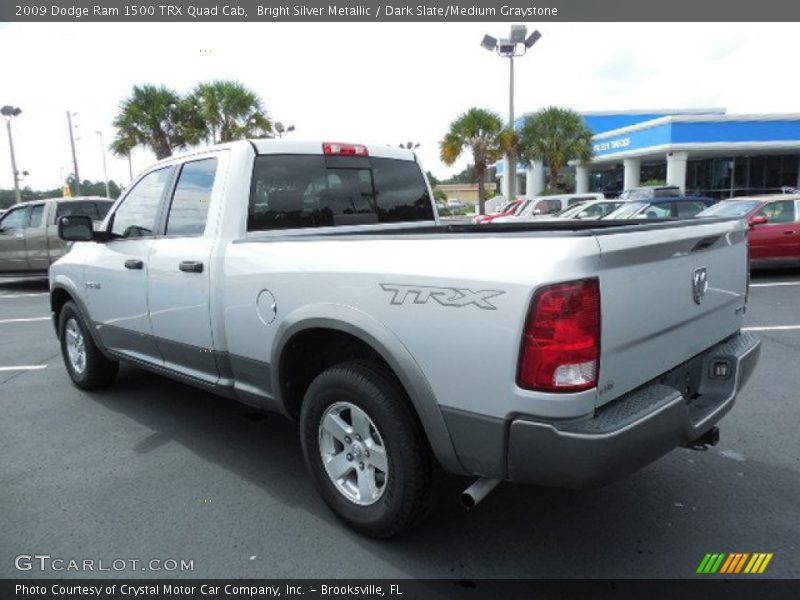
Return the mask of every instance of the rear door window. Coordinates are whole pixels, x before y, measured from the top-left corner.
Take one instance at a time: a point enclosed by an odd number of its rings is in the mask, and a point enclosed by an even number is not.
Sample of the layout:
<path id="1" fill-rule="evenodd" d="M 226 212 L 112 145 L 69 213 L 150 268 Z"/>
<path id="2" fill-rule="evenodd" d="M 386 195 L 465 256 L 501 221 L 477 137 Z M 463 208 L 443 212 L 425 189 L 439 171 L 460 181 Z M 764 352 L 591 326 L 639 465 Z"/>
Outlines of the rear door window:
<path id="1" fill-rule="evenodd" d="M 411 161 L 371 157 L 328 157 L 320 155 L 261 155 L 255 161 L 248 218 L 248 231 L 384 223 L 423 221 L 433 220 L 434 216 L 429 194 L 419 166 Z"/>
<path id="2" fill-rule="evenodd" d="M 29 220 L 28 227 L 31 228 L 38 228 L 42 226 L 43 215 L 44 209 L 44 205 L 37 205 L 32 207 Z"/>

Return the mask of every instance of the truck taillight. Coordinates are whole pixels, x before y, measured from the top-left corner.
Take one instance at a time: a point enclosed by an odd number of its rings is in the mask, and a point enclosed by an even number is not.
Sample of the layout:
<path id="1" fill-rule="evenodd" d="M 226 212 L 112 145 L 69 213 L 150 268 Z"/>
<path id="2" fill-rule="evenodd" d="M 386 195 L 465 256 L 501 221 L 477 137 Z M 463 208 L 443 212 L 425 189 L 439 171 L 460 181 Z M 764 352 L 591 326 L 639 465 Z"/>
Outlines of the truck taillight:
<path id="1" fill-rule="evenodd" d="M 323 154 L 328 155 L 355 156 L 361 156 L 365 157 L 369 156 L 367 147 L 363 145 L 342 143 L 333 143 L 327 142 L 322 144 Z"/>
<path id="2" fill-rule="evenodd" d="M 587 390 L 597 385 L 600 351 L 600 296 L 598 279 L 593 278 L 550 285 L 539 290 L 533 298 L 523 334 L 518 370 L 517 383 L 522 388 L 552 392 L 573 392 Z"/>

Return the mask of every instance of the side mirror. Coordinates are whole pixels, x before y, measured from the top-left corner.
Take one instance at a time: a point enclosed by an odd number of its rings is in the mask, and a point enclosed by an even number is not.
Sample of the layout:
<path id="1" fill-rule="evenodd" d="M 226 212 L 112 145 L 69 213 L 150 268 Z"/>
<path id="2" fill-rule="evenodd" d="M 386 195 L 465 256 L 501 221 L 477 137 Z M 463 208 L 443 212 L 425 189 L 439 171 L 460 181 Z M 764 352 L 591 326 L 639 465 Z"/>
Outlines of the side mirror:
<path id="1" fill-rule="evenodd" d="M 768 223 L 768 217 L 761 215 L 760 216 L 756 216 L 749 220 L 749 225 L 751 228 L 759 225 L 763 225 Z"/>
<path id="2" fill-rule="evenodd" d="M 578 219 L 584 219 L 588 217 L 589 215 L 588 211 L 580 211 L 576 217 Z"/>
<path id="3" fill-rule="evenodd" d="M 533 214 L 535 215 L 538 215 L 542 214 L 542 210 L 538 208 L 537 208 L 533 210 Z"/>
<path id="4" fill-rule="evenodd" d="M 94 238 L 93 224 L 92 220 L 89 216 L 77 215 L 65 216 L 60 219 L 58 223 L 58 235 L 62 240 L 69 241 L 92 241 Z"/>

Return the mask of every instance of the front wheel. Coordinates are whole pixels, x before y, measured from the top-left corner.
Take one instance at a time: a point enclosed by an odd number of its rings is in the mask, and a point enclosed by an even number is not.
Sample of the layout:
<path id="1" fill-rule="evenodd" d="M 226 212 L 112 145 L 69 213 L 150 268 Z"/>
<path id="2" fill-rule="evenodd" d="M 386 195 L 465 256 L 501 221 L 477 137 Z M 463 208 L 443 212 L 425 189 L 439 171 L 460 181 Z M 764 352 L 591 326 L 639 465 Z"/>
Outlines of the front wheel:
<path id="1" fill-rule="evenodd" d="M 62 355 L 68 374 L 75 385 L 84 389 L 93 389 L 107 385 L 114 381 L 118 373 L 119 363 L 105 357 L 94 342 L 82 317 L 76 306 L 72 301 L 67 301 L 61 309 L 59 320 L 59 336 Z"/>
<path id="2" fill-rule="evenodd" d="M 301 434 L 305 460 L 318 491 L 334 513 L 352 527 L 367 535 L 380 538 L 390 537 L 410 525 L 425 513 L 431 502 L 436 464 L 422 430 L 413 413 L 405 393 L 390 373 L 379 365 L 363 361 L 353 361 L 329 368 L 316 377 L 306 392 L 301 413 Z"/>

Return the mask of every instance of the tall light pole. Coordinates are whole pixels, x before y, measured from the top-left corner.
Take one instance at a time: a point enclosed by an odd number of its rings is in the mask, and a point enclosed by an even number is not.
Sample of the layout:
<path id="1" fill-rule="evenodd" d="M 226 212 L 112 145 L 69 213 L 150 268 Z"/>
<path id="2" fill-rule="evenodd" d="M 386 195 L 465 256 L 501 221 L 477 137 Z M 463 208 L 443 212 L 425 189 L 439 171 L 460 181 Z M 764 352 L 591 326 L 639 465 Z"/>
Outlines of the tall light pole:
<path id="1" fill-rule="evenodd" d="M 527 37 L 527 27 L 523 25 L 511 25 L 509 38 L 497 39 L 489 35 L 485 35 L 481 43 L 482 47 L 490 51 L 495 51 L 497 55 L 509 59 L 509 130 L 514 131 L 514 58 L 524 56 L 527 52 L 538 40 L 541 36 L 539 31 L 535 30 Z M 516 196 L 516 157 L 512 148 L 507 155 L 505 169 L 507 184 L 508 201 L 514 200 Z"/>
<path id="2" fill-rule="evenodd" d="M 21 194 L 19 186 L 20 174 L 17 169 L 14 149 L 11 125 L 11 120 L 22 112 L 20 108 L 7 105 L 0 108 L 0 112 L 6 119 L 7 128 L 14 185 L 15 203 L 21 202 Z"/>
<path id="3" fill-rule="evenodd" d="M 106 154 L 105 146 L 104 145 L 102 132 L 98 130 L 94 132 L 99 136 L 102 155 L 103 163 L 103 171 L 105 184 L 106 194 L 106 198 L 111 198 L 110 193 L 109 182 L 107 173 Z"/>
<path id="4" fill-rule="evenodd" d="M 68 123 L 70 144 L 73 162 L 75 181 L 75 195 L 79 196 L 81 192 L 80 185 L 80 179 L 75 147 L 75 141 L 73 132 L 72 115 L 78 113 L 71 113 L 68 109 L 66 112 Z"/>

